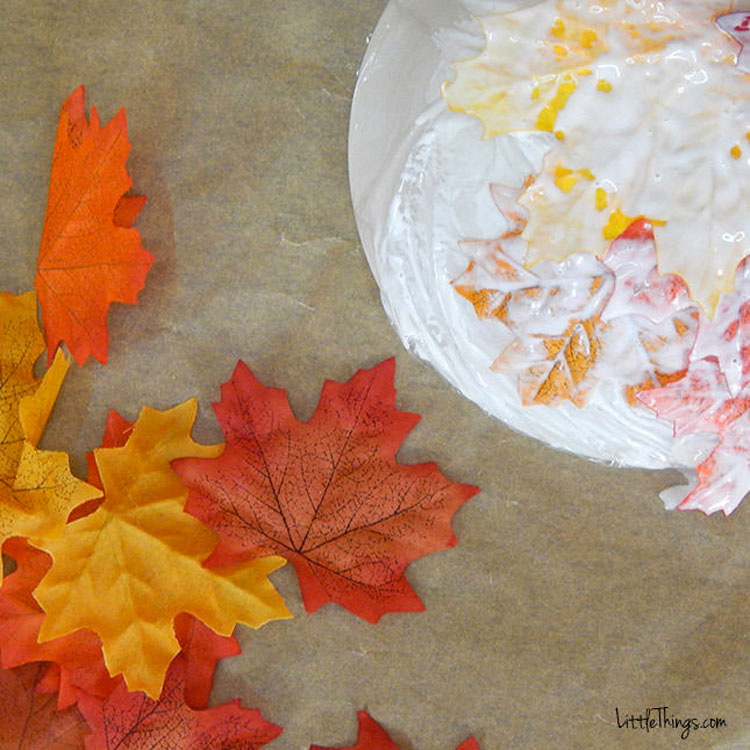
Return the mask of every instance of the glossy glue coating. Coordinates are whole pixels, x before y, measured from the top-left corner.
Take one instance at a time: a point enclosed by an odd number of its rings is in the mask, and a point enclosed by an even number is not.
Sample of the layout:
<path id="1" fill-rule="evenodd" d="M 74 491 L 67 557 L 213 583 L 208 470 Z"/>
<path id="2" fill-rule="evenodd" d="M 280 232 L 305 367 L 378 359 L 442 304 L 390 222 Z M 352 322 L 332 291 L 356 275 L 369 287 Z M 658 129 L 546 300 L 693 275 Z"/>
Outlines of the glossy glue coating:
<path id="1" fill-rule="evenodd" d="M 381 288 L 384 305 L 408 348 L 429 361 L 467 396 L 511 426 L 560 448 L 604 461 L 644 467 L 694 466 L 710 452 L 714 438 L 702 436 L 673 439 L 671 425 L 626 400 L 620 380 L 601 377 L 581 408 L 568 401 L 554 407 L 522 405 L 516 377 L 492 368 L 499 354 L 514 340 L 510 329 L 477 316 L 471 305 L 450 284 L 467 271 L 466 241 L 488 241 L 507 233 L 510 224 L 494 202 L 490 185 L 505 185 L 522 192 L 526 176 L 542 172 L 546 157 L 559 140 L 554 132 L 516 131 L 487 139 L 479 119 L 451 111 L 440 95 L 441 83 L 454 77 L 451 62 L 480 54 L 485 36 L 466 6 L 453 2 L 403 2 L 390 3 L 370 44 L 354 100 L 350 136 L 350 171 L 355 211 L 368 259 Z M 513 7 L 508 3 L 472 3 L 471 11 L 483 13 Z"/>

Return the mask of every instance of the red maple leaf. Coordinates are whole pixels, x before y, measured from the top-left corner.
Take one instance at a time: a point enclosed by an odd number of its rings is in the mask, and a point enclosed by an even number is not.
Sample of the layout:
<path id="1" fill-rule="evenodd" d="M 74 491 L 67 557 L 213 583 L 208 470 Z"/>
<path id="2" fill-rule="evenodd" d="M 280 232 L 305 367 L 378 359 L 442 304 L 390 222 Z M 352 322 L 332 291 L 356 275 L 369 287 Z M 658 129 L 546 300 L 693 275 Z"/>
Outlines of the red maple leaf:
<path id="1" fill-rule="evenodd" d="M 479 489 L 454 483 L 442 476 L 435 464 L 401 465 L 394 460 L 397 449 L 420 416 L 395 410 L 394 362 L 392 358 L 369 370 L 359 370 L 347 384 L 326 380 L 316 412 L 306 424 L 294 418 L 283 390 L 264 387 L 243 362 L 238 363 L 232 379 L 222 387 L 222 401 L 213 405 L 226 439 L 225 453 L 212 460 L 180 459 L 172 464 L 191 490 L 185 509 L 219 532 L 221 542 L 207 562 L 211 565 L 229 564 L 270 554 L 284 555 L 295 567 L 308 613 L 332 600 L 373 623 L 389 611 L 420 611 L 425 609 L 403 574 L 408 563 L 422 555 L 457 544 L 449 522 L 455 510 Z"/>
<path id="2" fill-rule="evenodd" d="M 359 728 L 356 744 L 339 750 L 399 750 L 397 746 L 381 726 L 364 711 L 359 711 L 357 715 Z M 328 748 L 317 745 L 312 745 L 309 750 L 336 750 L 333 748 Z"/>
<path id="3" fill-rule="evenodd" d="M 86 722 L 75 707 L 62 711 L 58 711 L 53 697 L 40 694 L 37 687 L 48 665 L 39 663 L 29 665 L 10 670 L 0 669 L 0 748 L 16 748 L 20 750 L 78 750 L 83 747 L 84 737 L 87 733 Z"/>
<path id="4" fill-rule="evenodd" d="M 134 304 L 154 258 L 142 248 L 139 232 L 132 225 L 145 199 L 123 195 L 133 184 L 124 166 L 131 146 L 127 138 L 125 112 L 121 109 L 105 127 L 101 127 L 96 109 L 92 107 L 90 123 L 86 118 L 83 87 L 79 87 L 63 104 L 59 121 L 51 171 L 49 193 L 35 283 L 42 309 L 42 317 L 50 360 L 62 340 L 80 365 L 91 355 L 102 363 L 106 363 L 108 342 L 106 319 L 110 303 L 114 301 Z"/>
<path id="5" fill-rule="evenodd" d="M 87 750 L 117 749 L 122 750 L 141 750 L 145 748 L 168 748 L 172 750 L 205 750 L 209 748 L 256 750 L 270 742 L 282 732 L 281 728 L 265 720 L 259 711 L 241 708 L 239 700 L 196 712 L 184 703 L 185 674 L 183 658 L 179 655 L 169 668 L 160 700 L 154 701 L 140 691 L 128 692 L 123 682 L 104 703 L 86 696 L 81 699 L 80 708 L 94 732 L 86 741 Z"/>
<path id="6" fill-rule="evenodd" d="M 470 737 L 458 746 L 455 750 L 480 750 L 480 747 L 476 739 L 472 737 Z"/>
<path id="7" fill-rule="evenodd" d="M 58 669 L 45 674 L 50 665 L 45 665 L 44 690 L 59 690 L 58 706 L 61 710 L 76 702 L 83 691 L 101 699 L 110 694 L 120 681 L 110 676 L 103 661 L 100 640 L 89 630 L 80 630 L 67 636 L 40 644 L 37 640 L 45 615 L 31 593 L 52 565 L 49 555 L 28 545 L 26 541 L 19 538 L 11 538 L 2 550 L 16 561 L 17 569 L 4 580 L 0 592 L 0 653 L 3 667 L 14 667 L 35 662 L 54 662 Z"/>
<path id="8" fill-rule="evenodd" d="M 234 636 L 222 636 L 216 633 L 198 619 L 187 613 L 181 613 L 174 620 L 175 633 L 182 649 L 180 657 L 184 659 L 185 671 L 185 702 L 192 709 L 205 708 L 210 696 L 216 664 L 220 659 L 229 657 L 242 653 L 239 644 Z"/>
<path id="9" fill-rule="evenodd" d="M 310 750 L 400 750 L 396 744 L 382 727 L 364 711 L 359 711 L 357 715 L 358 721 L 358 734 L 356 744 L 345 748 L 333 748 L 316 745 L 310 746 Z M 466 740 L 458 746 L 455 750 L 480 750 L 477 742 L 473 737 Z"/>

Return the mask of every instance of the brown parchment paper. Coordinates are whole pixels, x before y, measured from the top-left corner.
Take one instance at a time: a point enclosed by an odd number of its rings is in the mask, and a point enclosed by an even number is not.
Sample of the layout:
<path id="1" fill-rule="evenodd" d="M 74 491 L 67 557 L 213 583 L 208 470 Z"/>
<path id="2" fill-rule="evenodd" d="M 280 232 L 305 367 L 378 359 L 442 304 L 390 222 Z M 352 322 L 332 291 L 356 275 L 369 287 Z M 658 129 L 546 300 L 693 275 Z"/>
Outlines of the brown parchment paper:
<path id="1" fill-rule="evenodd" d="M 749 503 L 728 518 L 664 511 L 656 493 L 679 479 L 676 473 L 613 469 L 549 449 L 504 427 L 454 392 L 431 368 L 406 354 L 385 316 L 358 240 L 348 194 L 346 151 L 348 115 L 356 70 L 385 0 L 107 1 L 4 0 L 0 8 L 0 206 L 2 290 L 18 292 L 32 288 L 57 117 L 61 103 L 81 82 L 104 120 L 126 106 L 132 150 L 129 166 L 136 190 L 149 198 L 137 225 L 156 260 L 138 307 L 115 306 L 110 315 L 110 359 L 105 368 L 92 362 L 69 373 L 42 447 L 69 450 L 77 473 L 83 476 L 85 452 L 98 444 L 109 407 L 134 420 L 142 404 L 164 409 L 194 395 L 201 405 L 195 437 L 206 442 L 222 439 L 209 405 L 240 357 L 269 385 L 285 388 L 298 417 L 310 416 L 325 377 L 346 381 L 355 370 L 396 354 L 399 408 L 424 415 L 399 454 L 402 462 L 435 461 L 455 481 L 479 484 L 483 491 L 456 515 L 454 526 L 460 545 L 411 564 L 407 575 L 427 607 L 423 614 L 389 614 L 375 627 L 332 605 L 306 617 L 292 570 L 274 576 L 297 619 L 270 624 L 258 631 L 237 628 L 244 652 L 219 666 L 212 702 L 239 698 L 285 729 L 272 750 L 354 744 L 357 709 L 367 709 L 403 749 L 451 750 L 472 733 L 484 748 L 750 748 L 747 624 Z M 659 705 L 681 718 L 723 717 L 727 727 L 695 731 L 683 742 L 677 729 L 617 729 L 615 707 L 622 717 Z"/>

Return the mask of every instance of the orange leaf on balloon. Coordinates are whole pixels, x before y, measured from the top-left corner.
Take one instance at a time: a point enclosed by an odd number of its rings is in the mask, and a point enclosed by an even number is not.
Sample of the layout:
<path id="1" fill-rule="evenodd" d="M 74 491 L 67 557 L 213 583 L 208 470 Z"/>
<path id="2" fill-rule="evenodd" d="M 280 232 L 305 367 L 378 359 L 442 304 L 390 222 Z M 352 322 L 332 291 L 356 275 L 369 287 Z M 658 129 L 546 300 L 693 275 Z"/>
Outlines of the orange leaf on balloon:
<path id="1" fill-rule="evenodd" d="M 41 304 L 49 361 L 60 343 L 64 342 L 78 363 L 83 364 L 91 355 L 104 364 L 107 358 L 108 340 L 106 320 L 110 303 L 114 301 L 135 304 L 154 257 L 142 248 L 139 231 L 131 226 L 143 204 L 144 198 L 124 195 L 132 183 L 125 166 L 130 147 L 127 136 L 124 110 L 120 110 L 105 127 L 101 127 L 96 109 L 92 108 L 90 121 L 86 119 L 83 87 L 79 87 L 63 104 L 59 121 L 51 171 L 49 193 L 35 283 Z"/>

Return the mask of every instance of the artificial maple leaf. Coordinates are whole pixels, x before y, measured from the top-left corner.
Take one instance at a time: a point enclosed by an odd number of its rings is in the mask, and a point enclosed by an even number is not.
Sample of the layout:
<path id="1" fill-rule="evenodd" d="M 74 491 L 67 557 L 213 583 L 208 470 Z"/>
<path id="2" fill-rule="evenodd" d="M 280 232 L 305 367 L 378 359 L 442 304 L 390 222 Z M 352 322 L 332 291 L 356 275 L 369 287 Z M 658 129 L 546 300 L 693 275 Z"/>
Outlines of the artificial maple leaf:
<path id="1" fill-rule="evenodd" d="M 5 579 L 0 590 L 0 653 L 3 668 L 15 667 L 34 662 L 54 662 L 54 679 L 48 674 L 44 682 L 58 692 L 58 708 L 62 710 L 75 703 L 82 692 L 101 699 L 110 694 L 120 681 L 109 676 L 102 657 L 100 641 L 92 631 L 82 630 L 45 643 L 38 643 L 39 631 L 44 619 L 44 613 L 31 593 L 52 564 L 49 555 L 28 545 L 24 539 L 14 538 L 6 542 L 2 550 L 16 561 L 17 569 Z"/>
<path id="2" fill-rule="evenodd" d="M 692 363 L 685 378 L 661 388 L 653 389 L 638 394 L 638 399 L 655 411 L 658 416 L 673 423 L 675 436 L 696 433 L 709 433 L 717 436 L 717 443 L 706 459 L 697 466 L 698 485 L 689 491 L 679 505 L 680 510 L 698 509 L 708 514 L 721 510 L 727 515 L 737 507 L 750 488 L 750 387 L 743 389 L 737 396 L 733 396 L 716 360 L 709 357 Z"/>
<path id="3" fill-rule="evenodd" d="M 36 295 L 30 292 L 22 295 L 0 294 L 0 544 L 13 535 L 42 537 L 59 533 L 71 508 L 101 493 L 71 475 L 67 455 L 63 453 L 37 450 L 36 445 L 53 407 L 69 363 L 61 353 L 56 356 L 53 364 L 40 381 L 32 373 L 34 364 L 44 348 L 36 317 Z"/>
<path id="4" fill-rule="evenodd" d="M 175 633 L 181 648 L 180 656 L 183 660 L 185 668 L 185 702 L 191 709 L 203 709 L 208 703 L 213 684 L 213 676 L 218 660 L 240 654 L 241 649 L 235 637 L 219 635 L 194 617 L 186 613 L 182 613 L 175 618 Z"/>
<path id="5" fill-rule="evenodd" d="M 382 727 L 364 711 L 359 711 L 357 715 L 358 723 L 358 734 L 356 744 L 345 748 L 339 748 L 338 750 L 400 750 L 396 744 Z M 480 750 L 478 743 L 474 738 L 469 738 L 456 748 L 456 750 Z M 336 748 L 325 747 L 317 745 L 312 745 L 309 750 L 337 750 Z"/>
<path id="6" fill-rule="evenodd" d="M 87 627 L 101 637 L 105 661 L 111 675 L 122 674 L 130 690 L 140 689 L 157 698 L 168 666 L 180 648 L 173 629 L 173 619 L 183 611 L 192 614 L 221 635 L 229 636 L 237 621 L 257 628 L 269 620 L 291 616 L 266 576 L 285 563 L 281 557 L 268 557 L 246 564 L 207 571 L 202 565 L 219 540 L 214 532 L 183 511 L 187 490 L 170 466 L 172 459 L 188 456 L 216 456 L 222 446 L 200 446 L 189 437 L 198 406 L 193 399 L 165 412 L 144 408 L 124 447 L 96 449 L 95 456 L 106 499 L 96 511 L 67 525 L 60 538 L 43 545 L 55 562 L 33 594 L 47 614 L 38 638 L 43 642 Z"/>
<path id="7" fill-rule="evenodd" d="M 357 741 L 355 745 L 344 748 L 340 750 L 399 750 L 397 746 L 381 726 L 364 711 L 359 711 L 357 715 L 358 723 L 358 732 Z M 334 750 L 334 748 L 328 748 L 317 745 L 312 745 L 309 750 Z"/>
<path id="8" fill-rule="evenodd" d="M 421 611 L 424 607 L 404 576 L 404 568 L 414 559 L 457 543 L 449 522 L 455 510 L 479 489 L 447 481 L 434 464 L 399 465 L 394 458 L 399 446 L 420 416 L 395 410 L 394 360 L 388 360 L 370 370 L 359 370 L 346 385 L 326 380 L 316 412 L 306 424 L 294 418 L 283 390 L 264 387 L 245 364 L 239 361 L 231 380 L 222 387 L 222 401 L 213 405 L 227 442 L 225 452 L 215 460 L 185 459 L 172 464 L 191 489 L 186 509 L 215 529 L 223 539 L 207 564 L 225 564 L 274 553 L 284 556 L 295 566 L 307 612 L 312 612 L 331 600 L 373 623 L 389 611 Z"/>
<path id="9" fill-rule="evenodd" d="M 139 231 L 131 226 L 143 204 L 143 198 L 123 195 L 133 184 L 124 166 L 131 146 L 127 138 L 125 112 L 121 109 L 105 128 L 101 127 L 96 109 L 92 107 L 90 123 L 85 116 L 84 87 L 80 86 L 63 104 L 58 125 L 51 172 L 49 194 L 35 283 L 41 304 L 49 360 L 61 342 L 65 343 L 78 363 L 82 364 L 92 355 L 102 363 L 106 363 L 108 343 L 106 320 L 110 302 L 135 303 L 154 258 L 142 248 Z"/>
<path id="10" fill-rule="evenodd" d="M 47 665 L 41 663 L 28 665 L 11 670 L 0 669 L 0 747 L 4 749 L 16 748 L 20 750 L 78 750 L 83 747 L 84 737 L 88 734 L 86 723 L 75 707 L 62 712 L 57 711 L 53 697 L 39 693 L 36 688 Z"/>
<path id="11" fill-rule="evenodd" d="M 185 701 L 190 708 L 199 709 L 207 705 L 212 687 L 215 666 L 220 659 L 239 654 L 242 650 L 234 636 L 224 636 L 217 634 L 187 613 L 181 613 L 175 618 L 174 625 L 175 633 L 184 657 L 185 669 Z M 125 445 L 133 430 L 133 424 L 112 409 L 108 416 L 101 448 L 121 447 Z M 104 490 L 93 451 L 87 457 L 89 471 L 88 482 L 94 486 Z M 74 516 L 82 517 L 94 511 L 102 502 L 95 500 L 74 510 L 70 520 L 75 520 Z"/>
<path id="12" fill-rule="evenodd" d="M 172 750 L 257 750 L 273 740 L 282 732 L 281 728 L 265 720 L 259 711 L 241 708 L 239 700 L 201 711 L 194 711 L 186 705 L 183 698 L 185 678 L 182 657 L 178 657 L 169 669 L 160 700 L 152 700 L 141 692 L 128 692 L 123 684 L 103 703 L 86 697 L 81 702 L 81 709 L 94 733 L 86 739 L 86 750 L 141 750 L 145 748 L 168 748 Z"/>
<path id="13" fill-rule="evenodd" d="M 106 424 L 105 431 L 100 448 L 123 447 L 132 432 L 132 423 L 125 419 L 115 411 L 110 410 Z M 68 523 L 91 514 L 101 505 L 104 498 L 102 497 L 94 499 L 76 507 L 69 515 Z M 103 491 L 103 487 L 93 450 L 86 454 L 88 472 L 87 483 Z"/>

